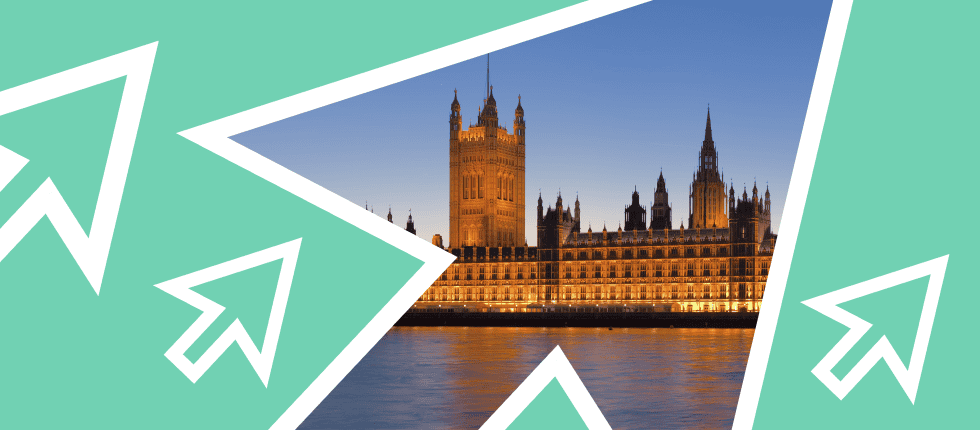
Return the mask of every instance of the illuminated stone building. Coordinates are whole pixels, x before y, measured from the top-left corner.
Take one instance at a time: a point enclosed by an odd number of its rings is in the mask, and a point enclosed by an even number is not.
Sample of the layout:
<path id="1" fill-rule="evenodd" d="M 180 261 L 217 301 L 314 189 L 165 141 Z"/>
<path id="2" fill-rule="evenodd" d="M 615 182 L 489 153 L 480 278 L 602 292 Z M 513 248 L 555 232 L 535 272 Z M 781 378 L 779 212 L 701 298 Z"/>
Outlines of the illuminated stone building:
<path id="1" fill-rule="evenodd" d="M 525 245 L 525 219 L 524 190 L 525 132 L 524 111 L 518 98 L 512 133 L 499 124 L 497 106 L 492 87 L 488 86 L 487 97 L 480 111 L 476 125 L 471 124 L 466 130 L 462 130 L 461 106 L 455 95 L 451 106 L 450 125 L 450 247 L 513 247 Z"/>
<path id="2" fill-rule="evenodd" d="M 776 237 L 770 230 L 770 195 L 768 188 L 761 200 L 754 185 L 751 199 L 745 189 L 740 197 L 731 186 L 726 194 L 712 135 L 709 111 L 699 158 L 699 165 L 690 186 L 688 227 L 673 229 L 666 182 L 661 172 L 649 212 L 641 205 L 636 187 L 625 210 L 624 223 L 616 231 L 581 229 L 581 204 L 576 196 L 574 210 L 565 205 L 559 192 L 555 206 L 546 208 L 539 194 L 536 216 L 537 246 L 528 246 L 523 238 L 524 150 L 524 117 L 520 101 L 515 113 L 514 135 L 497 125 L 496 106 L 490 90 L 477 125 L 461 131 L 458 100 L 454 97 L 450 117 L 450 224 L 449 251 L 458 258 L 418 300 L 413 310 L 460 309 L 497 312 L 552 311 L 584 312 L 597 309 L 607 311 L 702 311 L 707 312 L 758 311 L 763 295 Z M 441 245 L 443 239 L 437 234 L 432 243 Z"/>
<path id="3" fill-rule="evenodd" d="M 725 206 L 726 195 L 723 175 L 719 174 L 718 155 L 712 136 L 710 113 L 709 109 L 707 116 L 705 135 L 699 155 L 699 169 L 694 173 L 689 196 L 690 202 L 689 206 L 690 210 L 688 226 L 698 228 L 723 228 L 728 227 L 729 218 L 726 213 Z"/>

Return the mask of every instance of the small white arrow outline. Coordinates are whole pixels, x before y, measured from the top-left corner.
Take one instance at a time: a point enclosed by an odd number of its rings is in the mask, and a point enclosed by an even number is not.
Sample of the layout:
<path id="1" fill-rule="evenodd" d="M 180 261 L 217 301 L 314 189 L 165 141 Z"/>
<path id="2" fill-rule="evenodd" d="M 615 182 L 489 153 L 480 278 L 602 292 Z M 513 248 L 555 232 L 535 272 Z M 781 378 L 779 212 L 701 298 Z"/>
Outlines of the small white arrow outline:
<path id="1" fill-rule="evenodd" d="M 841 400 L 845 397 L 879 360 L 884 360 L 914 405 L 938 304 L 941 289 L 949 255 L 937 258 L 801 302 L 805 305 L 850 328 L 845 335 L 811 371 L 814 375 Z M 831 371 L 869 330 L 873 325 L 840 308 L 839 304 L 921 278 L 929 275 L 928 285 L 910 362 L 906 367 L 884 334 L 879 340 L 842 379 L 838 379 Z"/>
<path id="2" fill-rule="evenodd" d="M 233 343 L 237 343 L 263 383 L 267 388 L 278 342 L 288 297 L 294 274 L 301 242 L 301 238 L 203 269 L 156 285 L 160 289 L 202 311 L 201 315 L 164 354 L 182 373 L 195 383 Z M 282 264 L 261 352 L 237 318 L 204 353 L 196 362 L 191 362 L 184 354 L 215 321 L 225 308 L 190 288 L 281 259 Z"/>

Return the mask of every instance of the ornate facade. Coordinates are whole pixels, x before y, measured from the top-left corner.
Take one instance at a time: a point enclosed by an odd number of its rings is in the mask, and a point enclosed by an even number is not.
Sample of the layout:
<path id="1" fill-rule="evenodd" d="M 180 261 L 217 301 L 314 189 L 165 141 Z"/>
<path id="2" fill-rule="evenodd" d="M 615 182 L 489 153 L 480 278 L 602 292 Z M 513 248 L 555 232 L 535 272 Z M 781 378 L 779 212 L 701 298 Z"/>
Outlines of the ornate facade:
<path id="1" fill-rule="evenodd" d="M 624 229 L 581 232 L 581 204 L 576 196 L 573 210 L 564 204 L 560 192 L 554 206 L 545 208 L 540 194 L 537 207 L 537 246 L 528 246 L 523 238 L 524 152 L 524 113 L 519 100 L 512 135 L 497 125 L 496 104 L 490 90 L 476 126 L 461 131 L 458 100 L 454 97 L 450 117 L 450 233 L 448 250 L 458 258 L 418 300 L 414 310 L 468 308 L 489 311 L 519 312 L 546 308 L 567 307 L 569 311 L 588 311 L 592 306 L 603 310 L 644 307 L 672 311 L 701 311 L 705 312 L 758 311 L 763 295 L 776 237 L 770 230 L 770 195 L 768 188 L 761 200 L 754 185 L 751 200 L 746 189 L 739 198 L 731 186 L 726 194 L 712 135 L 709 111 L 698 166 L 691 185 L 688 228 L 673 229 L 666 182 L 661 172 L 649 212 L 641 205 L 636 188 L 625 211 Z M 436 234 L 432 243 L 442 246 L 442 237 Z"/>
<path id="2" fill-rule="evenodd" d="M 707 116 L 705 136 L 699 155 L 699 166 L 693 177 L 689 195 L 690 207 L 688 226 L 698 228 L 723 228 L 728 227 L 729 219 L 727 215 L 725 202 L 726 198 L 723 175 L 719 174 L 718 155 L 712 136 L 710 113 L 709 109 Z"/>
<path id="3" fill-rule="evenodd" d="M 524 228 L 525 217 L 524 192 L 525 130 L 524 113 L 519 96 L 513 124 L 513 134 L 499 124 L 497 106 L 492 87 L 488 87 L 488 93 L 475 126 L 471 124 L 466 130 L 462 130 L 461 107 L 455 95 L 451 106 L 450 129 L 450 247 L 515 247 L 525 245 Z"/>

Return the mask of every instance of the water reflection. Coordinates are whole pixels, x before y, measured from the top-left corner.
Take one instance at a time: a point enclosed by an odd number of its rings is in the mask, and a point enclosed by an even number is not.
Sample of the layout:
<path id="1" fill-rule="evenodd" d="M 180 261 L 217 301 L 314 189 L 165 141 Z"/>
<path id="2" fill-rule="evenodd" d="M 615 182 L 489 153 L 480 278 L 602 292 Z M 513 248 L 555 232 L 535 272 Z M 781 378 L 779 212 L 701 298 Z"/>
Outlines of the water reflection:
<path id="1" fill-rule="evenodd" d="M 754 329 L 660 329 L 554 328 L 396 327 L 391 330 L 304 423 L 300 429 L 403 429 L 478 428 L 534 368 L 556 345 L 560 345 L 614 429 L 677 428 L 730 428 Z"/>

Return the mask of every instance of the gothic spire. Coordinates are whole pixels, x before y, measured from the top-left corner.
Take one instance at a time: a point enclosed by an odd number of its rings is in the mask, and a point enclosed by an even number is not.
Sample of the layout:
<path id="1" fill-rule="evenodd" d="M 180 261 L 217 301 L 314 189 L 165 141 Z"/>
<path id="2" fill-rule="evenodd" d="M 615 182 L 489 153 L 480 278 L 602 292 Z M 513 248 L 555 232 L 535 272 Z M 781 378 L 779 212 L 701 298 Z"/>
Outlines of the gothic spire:
<path id="1" fill-rule="evenodd" d="M 496 103 L 493 95 L 493 88 L 490 83 L 489 60 L 489 54 L 487 54 L 487 74 L 486 81 L 487 95 L 484 101 L 484 106 L 479 112 L 477 126 L 497 127 L 498 121 L 497 123 L 498 116 Z"/>
<path id="2" fill-rule="evenodd" d="M 704 146 L 713 146 L 712 131 L 711 127 L 710 112 L 710 106 L 708 109 L 707 116 L 705 132 Z"/>
<path id="3" fill-rule="evenodd" d="M 478 126 L 491 126 L 496 127 L 498 118 L 497 106 L 492 93 L 493 89 L 491 85 L 489 92 L 489 97 L 484 102 L 484 106 L 478 117 Z"/>

